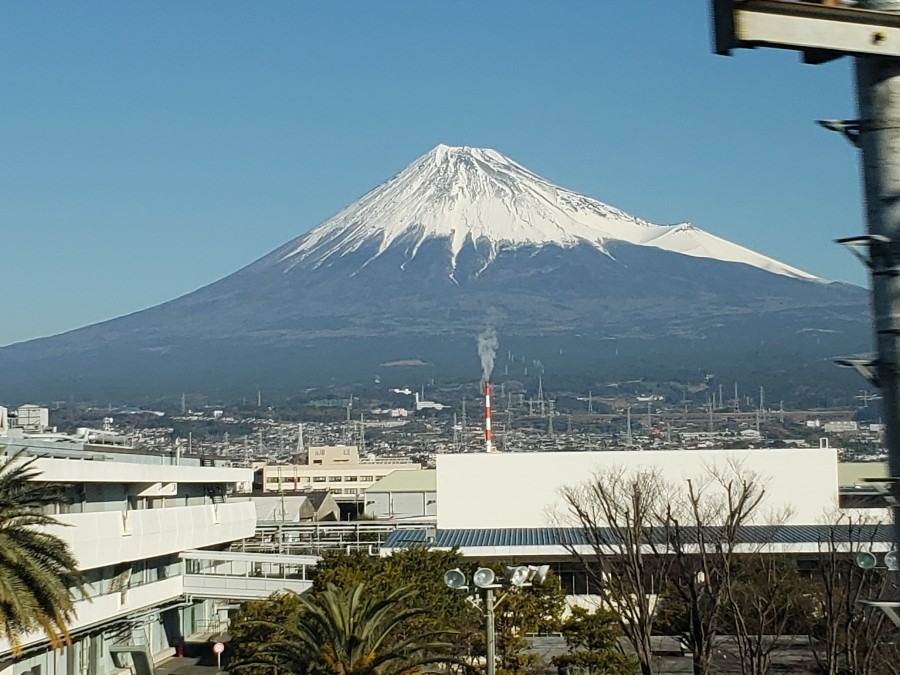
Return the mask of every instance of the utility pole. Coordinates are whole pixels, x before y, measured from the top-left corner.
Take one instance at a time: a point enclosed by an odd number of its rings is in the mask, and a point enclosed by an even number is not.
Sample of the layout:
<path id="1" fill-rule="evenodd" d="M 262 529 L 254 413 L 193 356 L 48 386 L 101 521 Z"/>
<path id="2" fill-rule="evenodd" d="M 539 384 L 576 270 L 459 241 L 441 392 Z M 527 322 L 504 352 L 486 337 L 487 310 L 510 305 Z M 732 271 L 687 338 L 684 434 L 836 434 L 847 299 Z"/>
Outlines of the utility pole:
<path id="1" fill-rule="evenodd" d="M 467 424 L 466 407 L 466 400 L 464 396 L 462 399 L 461 420 L 461 432 L 462 452 L 468 452 Z"/>
<path id="2" fill-rule="evenodd" d="M 539 380 L 538 395 L 539 400 L 540 414 L 542 417 L 545 416 L 545 406 L 543 389 L 542 384 L 542 378 L 543 377 L 539 376 Z"/>
<path id="3" fill-rule="evenodd" d="M 900 548 L 900 512 L 896 500 L 900 475 L 900 343 L 900 222 L 900 204 L 897 200 L 897 187 L 900 180 L 900 154 L 897 149 L 900 136 L 900 59 L 859 57 L 854 60 L 859 111 L 858 137 L 862 158 L 868 233 L 864 243 L 868 248 L 866 263 L 870 270 L 873 315 L 877 353 L 876 361 L 861 371 L 881 390 L 885 420 L 885 445 L 888 451 L 890 486 L 894 499 L 893 513 L 895 549 Z M 863 0 L 860 4 L 862 8 L 900 12 L 900 0 Z"/>
<path id="4" fill-rule="evenodd" d="M 821 127 L 838 132 L 860 151 L 867 224 L 867 234 L 839 239 L 870 271 L 873 329 L 877 352 L 876 359 L 841 359 L 838 363 L 855 369 L 881 391 L 885 421 L 885 445 L 889 459 L 888 496 L 894 523 L 894 549 L 900 548 L 900 375 L 900 191 L 900 52 L 897 37 L 900 32 L 900 0 L 859 0 L 856 7 L 835 7 L 809 3 L 746 3 L 733 0 L 712 0 L 716 53 L 727 55 L 735 48 L 778 47 L 800 51 L 807 63 L 822 63 L 845 55 L 854 58 L 858 116 L 857 120 L 820 120 Z M 890 618 L 900 625 L 900 618 Z"/>
<path id="5" fill-rule="evenodd" d="M 632 437 L 631 414 L 631 407 L 629 406 L 626 413 L 627 417 L 626 442 L 629 447 L 632 445 Z"/>

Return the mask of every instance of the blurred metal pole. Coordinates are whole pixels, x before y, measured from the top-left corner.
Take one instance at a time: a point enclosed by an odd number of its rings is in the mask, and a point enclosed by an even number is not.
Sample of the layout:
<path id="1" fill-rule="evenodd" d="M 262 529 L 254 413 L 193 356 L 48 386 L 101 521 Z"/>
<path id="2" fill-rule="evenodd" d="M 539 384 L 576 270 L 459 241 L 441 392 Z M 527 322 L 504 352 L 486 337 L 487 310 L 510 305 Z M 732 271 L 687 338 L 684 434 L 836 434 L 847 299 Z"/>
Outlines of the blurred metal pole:
<path id="1" fill-rule="evenodd" d="M 862 153 L 862 172 L 866 210 L 872 306 L 877 358 L 874 383 L 881 389 L 885 424 L 885 444 L 889 458 L 889 476 L 896 480 L 890 484 L 891 493 L 896 496 L 900 474 L 900 60 L 873 56 L 860 56 L 855 58 L 856 83 L 859 113 L 858 145 Z M 900 11 L 900 0 L 860 0 L 860 8 L 886 11 Z M 900 549 L 900 510 L 894 501 L 892 505 L 895 548 Z"/>

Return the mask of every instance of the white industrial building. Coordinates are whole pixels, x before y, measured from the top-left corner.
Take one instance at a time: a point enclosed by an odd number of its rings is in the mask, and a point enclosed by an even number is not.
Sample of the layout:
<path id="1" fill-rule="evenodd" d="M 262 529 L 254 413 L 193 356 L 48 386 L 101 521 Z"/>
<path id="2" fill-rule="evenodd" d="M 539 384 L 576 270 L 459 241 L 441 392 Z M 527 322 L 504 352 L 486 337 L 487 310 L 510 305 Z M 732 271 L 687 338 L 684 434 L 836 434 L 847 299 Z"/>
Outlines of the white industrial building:
<path id="1" fill-rule="evenodd" d="M 365 491 L 365 516 L 379 520 L 435 517 L 437 512 L 437 472 L 431 468 L 418 471 L 398 471 L 390 473 Z"/>
<path id="2" fill-rule="evenodd" d="M 599 471 L 621 469 L 628 471 L 654 469 L 675 486 L 682 484 L 686 490 L 688 480 L 702 480 L 711 468 L 727 469 L 730 464 L 738 464 L 742 473 L 757 475 L 766 487 L 765 508 L 770 511 L 791 508 L 787 524 L 820 524 L 824 515 L 836 508 L 838 491 L 837 454 L 834 448 L 809 449 L 689 450 L 511 453 L 441 455 L 437 456 L 438 528 L 532 528 L 559 525 L 551 514 L 564 510 L 560 488 L 581 485 Z"/>
<path id="3" fill-rule="evenodd" d="M 0 675 L 107 675 L 130 667 L 138 675 L 151 673 L 154 660 L 173 655 L 180 642 L 193 635 L 218 630 L 233 598 L 264 597 L 279 587 L 307 588 L 306 567 L 315 561 L 295 556 L 275 561 L 222 550 L 232 542 L 253 536 L 256 525 L 255 505 L 240 491 L 252 483 L 252 470 L 202 464 L 197 460 L 142 454 L 128 448 L 91 445 L 74 439 L 33 438 L 21 433 L 0 434 L 0 452 L 6 457 L 20 451 L 22 459 L 38 456 L 33 466 L 42 473 L 36 479 L 63 485 L 71 502 L 56 507 L 60 527 L 51 530 L 69 544 L 85 577 L 88 600 L 76 596 L 77 618 L 69 625 L 73 643 L 58 651 L 51 650 L 43 633 L 23 636 L 24 655 L 13 657 L 8 641 L 0 641 Z"/>
<path id="4" fill-rule="evenodd" d="M 765 498 L 758 508 L 755 522 L 741 534 L 749 545 L 757 541 L 771 543 L 773 550 L 809 554 L 819 552 L 828 525 L 840 508 L 837 451 L 828 447 L 807 449 L 693 450 L 457 454 L 437 456 L 437 518 L 434 530 L 398 531 L 388 539 L 381 553 L 425 542 L 439 548 L 454 548 L 472 559 L 512 559 L 564 563 L 572 561 L 572 545 L 589 552 L 579 524 L 569 517 L 560 489 L 580 486 L 601 472 L 618 471 L 629 473 L 645 470 L 657 471 L 675 490 L 687 490 L 688 481 L 709 481 L 710 469 L 752 476 L 765 486 Z M 874 496 L 864 514 L 874 522 L 889 522 L 883 501 Z M 864 531 L 863 536 L 872 536 L 879 550 L 888 550 L 891 527 L 884 526 Z"/>

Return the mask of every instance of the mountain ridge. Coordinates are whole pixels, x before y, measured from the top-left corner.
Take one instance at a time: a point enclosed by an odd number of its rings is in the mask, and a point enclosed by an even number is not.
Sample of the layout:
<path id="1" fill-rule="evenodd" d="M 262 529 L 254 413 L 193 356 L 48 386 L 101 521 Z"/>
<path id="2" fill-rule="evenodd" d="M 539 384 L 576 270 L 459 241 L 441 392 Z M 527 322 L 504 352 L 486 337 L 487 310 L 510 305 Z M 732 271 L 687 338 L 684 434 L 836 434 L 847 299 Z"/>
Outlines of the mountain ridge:
<path id="1" fill-rule="evenodd" d="M 783 362 L 801 369 L 830 357 L 867 350 L 869 339 L 866 292 L 858 287 L 820 279 L 685 224 L 658 226 L 548 182 L 494 151 L 440 146 L 331 218 L 222 279 L 160 305 L 59 335 L 0 348 L 0 395 L 93 396 L 110 391 L 122 392 L 212 389 L 238 391 L 281 383 L 284 388 L 347 381 L 378 371 L 380 363 L 415 360 L 434 365 L 416 370 L 431 377 L 479 376 L 473 338 L 491 321 L 502 341 L 563 372 L 642 372 L 651 358 L 663 369 L 707 368 L 710 358 L 744 363 L 749 353 L 759 354 L 770 367 Z"/>
<path id="2" fill-rule="evenodd" d="M 687 223 L 657 225 L 628 214 L 612 206 L 558 186 L 493 149 L 438 145 L 399 173 L 308 232 L 293 240 L 279 261 L 291 266 L 309 261 L 318 266 L 334 256 L 340 257 L 374 241 L 378 247 L 376 258 L 398 241 L 411 243 L 409 258 L 414 258 L 423 242 L 433 238 L 448 240 L 451 276 L 461 249 L 484 240 L 489 250 L 486 265 L 490 264 L 498 249 L 553 244 L 568 248 L 584 242 L 607 254 L 610 241 L 653 247 L 687 255 L 747 264 L 778 274 L 815 281 L 824 281 L 816 276 L 726 240 Z"/>

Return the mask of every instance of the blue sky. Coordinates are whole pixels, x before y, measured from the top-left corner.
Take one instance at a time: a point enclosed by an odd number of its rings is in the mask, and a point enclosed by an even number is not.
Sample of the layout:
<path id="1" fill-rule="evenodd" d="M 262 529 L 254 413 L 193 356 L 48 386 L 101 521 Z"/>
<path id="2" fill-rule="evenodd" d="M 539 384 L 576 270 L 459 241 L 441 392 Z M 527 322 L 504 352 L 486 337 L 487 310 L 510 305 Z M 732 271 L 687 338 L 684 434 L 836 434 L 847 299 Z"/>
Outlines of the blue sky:
<path id="1" fill-rule="evenodd" d="M 439 143 L 493 147 L 549 179 L 657 223 L 686 221 L 821 276 L 866 284 L 861 266 L 831 240 L 864 231 L 857 155 L 847 142 L 816 127 L 814 119 L 855 117 L 850 61 L 808 67 L 792 51 L 740 51 L 730 59 L 711 54 L 707 3 L 702 0 L 505 1 L 185 2 L 171 0 L 151 3 L 87 2 L 0 3 L 0 255 L 4 293 L 0 345 L 53 334 L 155 305 L 221 278 L 316 225 Z"/>

